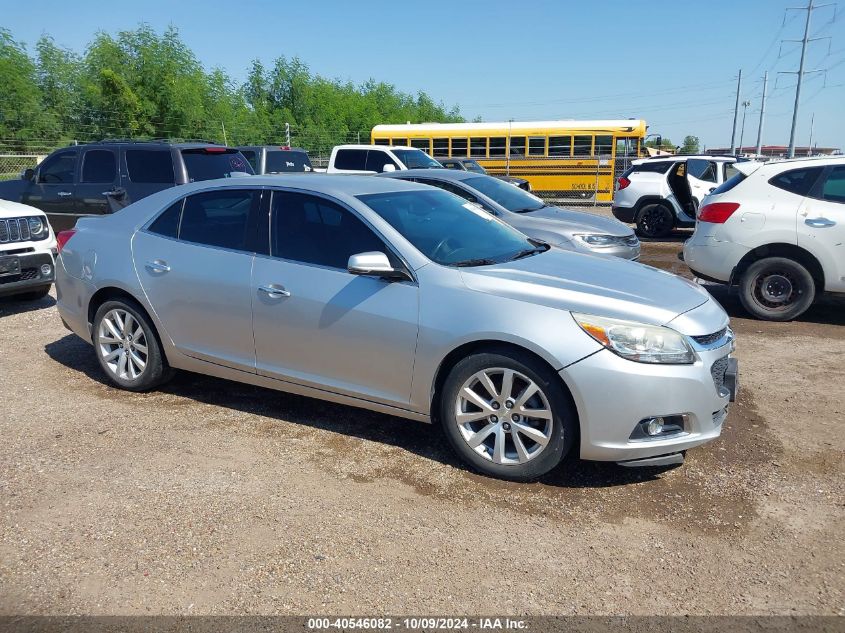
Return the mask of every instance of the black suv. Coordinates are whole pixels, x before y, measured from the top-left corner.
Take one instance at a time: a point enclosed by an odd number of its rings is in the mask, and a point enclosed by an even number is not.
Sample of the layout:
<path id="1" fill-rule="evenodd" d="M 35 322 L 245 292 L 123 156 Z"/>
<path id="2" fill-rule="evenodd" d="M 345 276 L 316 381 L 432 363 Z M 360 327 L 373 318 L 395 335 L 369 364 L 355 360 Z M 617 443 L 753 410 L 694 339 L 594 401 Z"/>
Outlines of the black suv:
<path id="1" fill-rule="evenodd" d="M 313 170 L 311 162 L 306 150 L 299 148 L 293 148 L 286 146 L 243 146 L 237 148 L 250 163 L 256 174 L 273 174 L 293 172 L 309 172 Z"/>
<path id="2" fill-rule="evenodd" d="M 20 179 L 0 182 L 0 198 L 33 206 L 44 211 L 55 233 L 74 226 L 79 217 L 112 213 L 139 199 L 178 184 L 254 173 L 249 163 L 237 149 L 204 142 L 173 143 L 164 141 L 128 141 L 116 140 L 71 146 L 54 151 L 34 169 L 26 169 Z"/>

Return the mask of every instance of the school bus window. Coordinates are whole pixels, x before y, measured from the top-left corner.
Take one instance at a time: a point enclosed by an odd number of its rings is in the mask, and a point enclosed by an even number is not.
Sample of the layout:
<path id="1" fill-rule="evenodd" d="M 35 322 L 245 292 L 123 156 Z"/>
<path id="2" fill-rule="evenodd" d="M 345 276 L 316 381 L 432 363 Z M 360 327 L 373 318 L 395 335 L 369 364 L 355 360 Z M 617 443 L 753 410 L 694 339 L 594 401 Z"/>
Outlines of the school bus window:
<path id="1" fill-rule="evenodd" d="M 517 137 L 510 137 L 510 156 L 521 155 L 525 155 L 526 141 L 526 137 L 522 136 Z"/>
<path id="2" fill-rule="evenodd" d="M 468 156 L 467 147 L 468 147 L 466 138 L 452 138 L 451 141 L 451 156 L 464 157 Z"/>
<path id="3" fill-rule="evenodd" d="M 408 139 L 406 138 L 393 138 L 391 144 L 394 146 L 408 146 Z"/>
<path id="4" fill-rule="evenodd" d="M 578 136 L 574 136 L 573 155 L 576 156 L 592 156 L 592 136 L 580 135 Z"/>
<path id="5" fill-rule="evenodd" d="M 433 138 L 433 156 L 438 157 L 449 157 L 449 138 Z"/>
<path id="6" fill-rule="evenodd" d="M 411 147 L 417 148 L 422 150 L 427 153 L 430 153 L 430 139 L 411 139 Z"/>
<path id="7" fill-rule="evenodd" d="M 549 156 L 571 156 L 571 136 L 549 136 Z"/>
<path id="8" fill-rule="evenodd" d="M 529 137 L 528 142 L 528 156 L 545 156 L 545 137 Z"/>
<path id="9" fill-rule="evenodd" d="M 487 157 L 487 138 L 470 138 L 470 157 Z"/>
<path id="10" fill-rule="evenodd" d="M 612 153 L 613 143 L 613 136 L 595 136 L 595 155 L 609 155 Z"/>
<path id="11" fill-rule="evenodd" d="M 504 137 L 491 137 L 490 140 L 489 153 L 490 157 L 500 157 L 506 155 L 506 145 L 507 139 Z"/>
<path id="12" fill-rule="evenodd" d="M 389 139 L 385 138 L 381 138 L 383 139 L 375 139 L 374 143 L 375 145 L 379 145 L 386 146 L 390 144 Z"/>

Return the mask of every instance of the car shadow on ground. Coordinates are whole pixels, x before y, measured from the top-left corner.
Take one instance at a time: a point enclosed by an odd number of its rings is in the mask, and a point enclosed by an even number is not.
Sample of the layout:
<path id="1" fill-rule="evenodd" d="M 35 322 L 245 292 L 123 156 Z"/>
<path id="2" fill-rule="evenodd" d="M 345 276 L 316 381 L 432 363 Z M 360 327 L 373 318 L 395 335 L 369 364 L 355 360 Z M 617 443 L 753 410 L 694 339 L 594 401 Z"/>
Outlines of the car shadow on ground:
<path id="1" fill-rule="evenodd" d="M 647 237 L 640 234 L 639 231 L 635 230 L 636 235 L 642 243 L 679 243 L 681 244 L 692 236 L 692 231 L 678 230 L 676 229 L 667 236 L 656 238 Z"/>
<path id="2" fill-rule="evenodd" d="M 38 300 L 26 300 L 22 299 L 18 296 L 12 296 L 0 298 L 0 318 L 51 307 L 55 305 L 56 301 L 52 295 L 48 295 Z"/>
<path id="3" fill-rule="evenodd" d="M 825 296 L 820 298 L 803 314 L 791 323 L 803 323 L 823 325 L 845 325 L 845 296 Z M 722 306 L 731 318 L 746 319 L 750 321 L 759 323 L 761 328 L 765 326 L 770 326 L 771 322 L 758 320 L 746 311 L 741 302 L 737 290 L 721 284 L 706 284 L 705 287 L 708 291 Z"/>
<path id="4" fill-rule="evenodd" d="M 173 380 L 159 388 L 161 392 L 236 411 L 301 425 L 368 441 L 382 443 L 466 471 L 470 470 L 453 452 L 439 426 L 414 421 L 357 408 L 188 372 L 179 371 Z M 650 468 L 627 468 L 611 463 L 588 462 L 571 458 L 540 480 L 542 484 L 564 488 L 594 488 L 620 486 L 655 479 L 672 467 Z M 46 354 L 56 362 L 112 389 L 116 398 L 122 394 L 107 381 L 95 357 L 91 346 L 75 335 L 68 335 L 45 346 Z"/>

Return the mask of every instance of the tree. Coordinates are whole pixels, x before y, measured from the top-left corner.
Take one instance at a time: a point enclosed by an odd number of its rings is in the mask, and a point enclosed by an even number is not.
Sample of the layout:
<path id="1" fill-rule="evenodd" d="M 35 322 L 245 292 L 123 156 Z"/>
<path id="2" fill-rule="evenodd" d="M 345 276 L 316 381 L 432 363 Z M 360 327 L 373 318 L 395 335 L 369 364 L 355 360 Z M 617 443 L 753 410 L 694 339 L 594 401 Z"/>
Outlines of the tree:
<path id="1" fill-rule="evenodd" d="M 676 147 L 668 137 L 663 137 L 657 136 L 646 141 L 644 146 L 666 151 L 674 151 Z"/>
<path id="2" fill-rule="evenodd" d="M 696 136 L 688 135 L 684 137 L 682 145 L 679 153 L 686 154 L 696 154 L 700 153 L 700 139 Z"/>

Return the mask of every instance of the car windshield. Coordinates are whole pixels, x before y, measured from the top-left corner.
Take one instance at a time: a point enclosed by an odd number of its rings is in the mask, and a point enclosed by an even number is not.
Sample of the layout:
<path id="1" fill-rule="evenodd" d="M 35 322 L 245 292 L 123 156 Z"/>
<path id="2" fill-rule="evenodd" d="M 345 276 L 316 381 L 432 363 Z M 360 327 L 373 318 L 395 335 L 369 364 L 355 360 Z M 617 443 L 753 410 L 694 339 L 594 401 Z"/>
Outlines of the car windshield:
<path id="1" fill-rule="evenodd" d="M 539 210 L 546 206 L 542 200 L 524 190 L 506 182 L 489 176 L 480 176 L 463 180 L 464 184 L 482 193 L 510 211 L 518 213 L 526 213 Z"/>
<path id="2" fill-rule="evenodd" d="M 239 151 L 220 148 L 200 148 L 196 149 L 182 150 L 184 160 L 188 175 L 188 182 L 201 181 L 254 173 L 253 169 L 246 159 Z"/>
<path id="3" fill-rule="evenodd" d="M 433 159 L 424 152 L 418 149 L 395 149 L 391 150 L 408 169 L 423 168 L 441 168 L 442 166 L 439 162 Z"/>
<path id="4" fill-rule="evenodd" d="M 311 171 L 311 164 L 307 153 L 303 151 L 289 150 L 268 150 L 266 154 L 265 168 L 265 172 L 269 174 L 287 172 L 302 172 Z"/>
<path id="5" fill-rule="evenodd" d="M 425 256 L 438 264 L 449 266 L 478 266 L 508 261 L 546 250 L 547 246 L 539 246 L 508 225 L 464 200 L 448 192 L 433 190 L 429 191 L 406 191 L 363 195 L 357 197 L 391 225 Z"/>
<path id="6" fill-rule="evenodd" d="M 464 164 L 466 171 L 482 174 L 487 174 L 486 170 L 478 163 L 473 160 L 465 161 Z"/>

